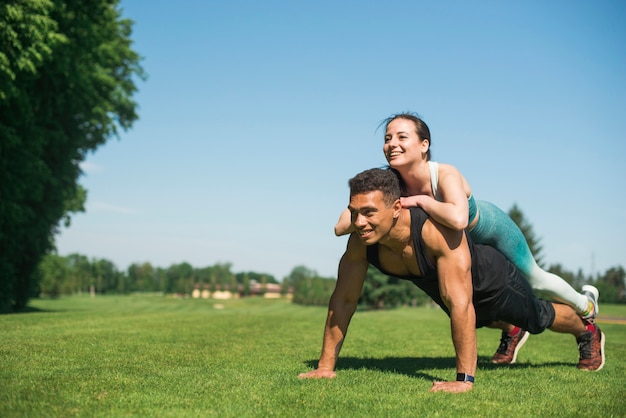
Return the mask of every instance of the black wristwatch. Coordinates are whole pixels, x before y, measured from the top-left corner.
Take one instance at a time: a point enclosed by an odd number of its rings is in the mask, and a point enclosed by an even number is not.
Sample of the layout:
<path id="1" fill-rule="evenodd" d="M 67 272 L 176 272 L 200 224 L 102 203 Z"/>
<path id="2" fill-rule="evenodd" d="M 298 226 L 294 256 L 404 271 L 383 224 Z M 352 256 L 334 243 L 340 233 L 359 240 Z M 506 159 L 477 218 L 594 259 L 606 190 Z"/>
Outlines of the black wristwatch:
<path id="1" fill-rule="evenodd" d="M 474 383 L 474 376 L 464 373 L 457 373 L 456 380 L 457 381 L 463 382 L 467 382 Z"/>

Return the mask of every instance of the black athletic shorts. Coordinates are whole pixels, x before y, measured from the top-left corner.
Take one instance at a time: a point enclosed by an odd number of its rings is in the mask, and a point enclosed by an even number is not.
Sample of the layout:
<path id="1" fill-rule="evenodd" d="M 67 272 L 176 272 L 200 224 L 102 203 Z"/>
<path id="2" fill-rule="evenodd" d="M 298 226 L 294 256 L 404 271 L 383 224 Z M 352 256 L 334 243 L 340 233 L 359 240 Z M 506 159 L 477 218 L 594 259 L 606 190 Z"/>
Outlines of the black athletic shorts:
<path id="1" fill-rule="evenodd" d="M 495 321 L 503 321 L 517 326 L 533 334 L 538 334 L 553 325 L 555 317 L 555 310 L 551 303 L 537 298 L 525 276 L 507 260 L 507 282 L 505 287 L 490 301 L 488 306 L 477 306 L 477 328 L 483 327 Z"/>

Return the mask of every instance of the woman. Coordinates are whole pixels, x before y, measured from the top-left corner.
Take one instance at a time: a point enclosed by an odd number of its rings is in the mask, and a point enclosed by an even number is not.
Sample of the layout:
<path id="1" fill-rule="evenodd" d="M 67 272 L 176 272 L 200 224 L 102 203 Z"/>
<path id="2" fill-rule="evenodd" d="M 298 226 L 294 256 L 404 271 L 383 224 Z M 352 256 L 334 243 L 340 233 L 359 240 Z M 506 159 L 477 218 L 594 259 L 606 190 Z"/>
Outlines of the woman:
<path id="1" fill-rule="evenodd" d="M 507 214 L 491 203 L 474 199 L 468 182 L 456 168 L 447 164 L 440 164 L 430 161 L 430 133 L 428 127 L 417 115 L 410 113 L 403 113 L 392 116 L 384 121 L 386 129 L 383 151 L 390 167 L 399 173 L 404 183 L 406 196 L 401 199 L 403 207 L 420 207 L 438 222 L 456 230 L 467 229 L 474 242 L 491 246 L 503 253 L 528 279 L 530 284 L 537 293 L 556 301 L 570 305 L 585 319 L 593 319 L 598 313 L 597 301 L 598 293 L 594 286 L 583 286 L 584 294 L 578 293 L 563 279 L 540 268 L 537 264 L 522 232 Z M 339 236 L 351 232 L 350 212 L 345 210 L 335 228 L 335 233 Z"/>

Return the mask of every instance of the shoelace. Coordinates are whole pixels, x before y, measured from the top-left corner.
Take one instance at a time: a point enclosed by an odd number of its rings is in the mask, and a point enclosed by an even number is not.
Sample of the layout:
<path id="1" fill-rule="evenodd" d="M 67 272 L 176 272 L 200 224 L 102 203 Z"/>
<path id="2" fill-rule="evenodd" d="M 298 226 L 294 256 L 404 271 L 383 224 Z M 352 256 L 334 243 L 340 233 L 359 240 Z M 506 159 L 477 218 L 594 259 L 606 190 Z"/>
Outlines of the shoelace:
<path id="1" fill-rule="evenodd" d="M 593 334 L 591 339 L 585 340 L 579 342 L 578 345 L 580 356 L 579 358 L 582 359 L 591 358 L 593 341 Z"/>
<path id="2" fill-rule="evenodd" d="M 499 347 L 497 351 L 497 352 L 501 353 L 505 353 L 508 349 L 509 344 L 510 340 L 514 337 L 509 336 L 508 334 L 504 334 L 501 338 Z"/>

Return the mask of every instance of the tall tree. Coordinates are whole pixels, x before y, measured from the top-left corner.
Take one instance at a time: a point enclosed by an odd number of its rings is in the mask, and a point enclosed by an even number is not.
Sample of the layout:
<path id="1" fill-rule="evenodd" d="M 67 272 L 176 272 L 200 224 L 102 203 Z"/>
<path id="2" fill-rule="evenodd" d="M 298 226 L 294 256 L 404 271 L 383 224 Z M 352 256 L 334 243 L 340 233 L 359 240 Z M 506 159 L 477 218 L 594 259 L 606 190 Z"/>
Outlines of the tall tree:
<path id="1" fill-rule="evenodd" d="M 122 18 L 118 0 L 17 0 L 0 4 L 0 139 L 0 312 L 24 307 L 36 283 L 36 267 L 43 256 L 53 248 L 53 238 L 60 221 L 69 222 L 68 211 L 82 210 L 86 193 L 76 184 L 81 173 L 79 165 L 85 157 L 118 133 L 118 129 L 127 130 L 137 118 L 136 103 L 131 99 L 136 89 L 135 81 L 144 77 L 139 55 L 131 48 L 131 21 Z"/>
<path id="2" fill-rule="evenodd" d="M 525 237 L 531 251 L 538 265 L 542 266 L 543 262 L 543 256 L 542 252 L 543 248 L 540 242 L 540 238 L 536 236 L 531 223 L 527 220 L 519 207 L 515 203 L 508 212 L 509 217 L 517 224 Z"/>
<path id="3" fill-rule="evenodd" d="M 606 271 L 604 275 L 600 276 L 596 282 L 594 283 L 605 301 L 615 303 L 626 303 L 626 272 L 622 266 L 616 266 L 618 267 L 613 267 Z"/>

